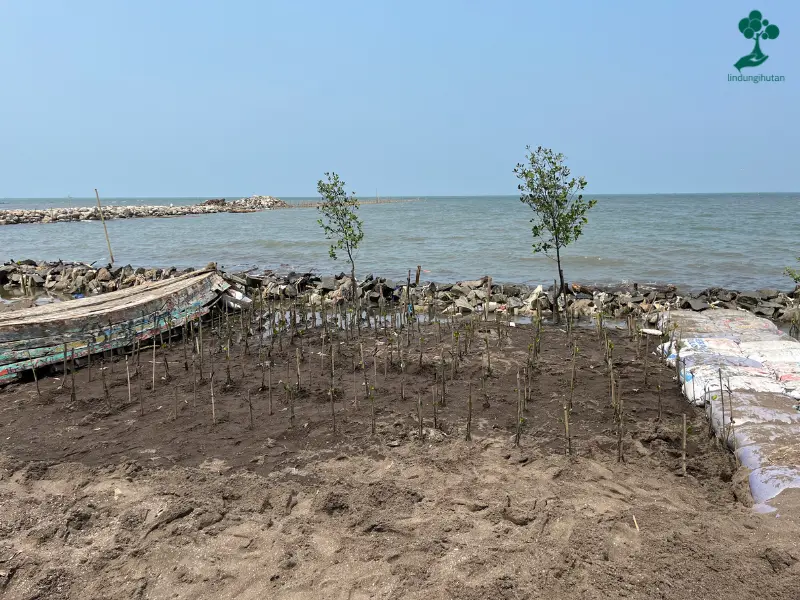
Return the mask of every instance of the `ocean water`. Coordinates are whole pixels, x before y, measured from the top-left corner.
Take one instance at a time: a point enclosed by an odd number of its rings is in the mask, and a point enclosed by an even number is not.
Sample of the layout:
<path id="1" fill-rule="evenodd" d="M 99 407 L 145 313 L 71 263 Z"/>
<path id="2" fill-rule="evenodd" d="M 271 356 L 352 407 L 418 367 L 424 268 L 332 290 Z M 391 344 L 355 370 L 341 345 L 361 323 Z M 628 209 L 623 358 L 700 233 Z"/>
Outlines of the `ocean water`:
<path id="1" fill-rule="evenodd" d="M 770 287 L 793 289 L 793 284 L 782 272 L 800 256 L 800 194 L 600 195 L 581 238 L 562 253 L 566 280 L 584 283 L 671 283 L 693 290 L 713 285 L 743 290 Z M 557 275 L 555 261 L 531 252 L 530 210 L 514 196 L 490 197 L 430 197 L 411 203 L 364 205 L 360 210 L 365 236 L 356 260 L 357 274 L 373 273 L 400 279 L 421 264 L 423 279 L 444 282 L 490 275 L 497 281 L 535 284 L 552 282 Z M 349 270 L 344 260 L 332 261 L 313 207 L 242 214 L 216 214 L 163 219 L 111 220 L 107 223 L 116 263 L 138 266 L 200 267 L 212 261 L 230 269 L 266 268 L 330 273 Z M 109 262 L 106 242 L 100 221 L 0 226 L 0 261 L 28 258 Z M 76 199 L 0 199 L 0 209 L 94 205 L 94 198 Z M 193 204 L 205 198 L 104 199 L 105 204 Z M 288 198 L 289 202 L 315 199 Z"/>

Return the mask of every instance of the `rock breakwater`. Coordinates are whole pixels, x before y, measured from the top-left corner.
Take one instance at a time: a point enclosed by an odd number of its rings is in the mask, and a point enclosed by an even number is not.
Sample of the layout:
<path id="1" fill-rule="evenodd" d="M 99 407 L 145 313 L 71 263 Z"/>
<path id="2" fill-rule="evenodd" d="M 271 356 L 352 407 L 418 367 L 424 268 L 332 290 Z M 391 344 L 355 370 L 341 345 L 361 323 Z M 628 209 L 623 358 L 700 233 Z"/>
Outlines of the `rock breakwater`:
<path id="1" fill-rule="evenodd" d="M 701 311 L 718 308 L 741 309 L 769 319 L 786 322 L 800 321 L 800 288 L 787 292 L 772 290 L 736 291 L 712 287 L 695 294 L 683 293 L 674 286 L 640 286 L 635 284 L 614 286 L 586 286 L 574 283 L 568 286 L 568 309 L 575 317 L 589 317 L 598 312 L 617 318 L 633 315 L 649 315 L 654 324 L 658 311 L 680 308 Z M 451 314 L 487 311 L 499 311 L 519 315 L 531 315 L 538 311 L 551 314 L 557 302 L 560 311 L 564 311 L 563 296 L 554 300 L 553 287 L 549 287 L 490 282 L 489 277 L 452 283 L 422 282 L 407 287 L 406 282 L 370 275 L 357 282 L 356 289 L 364 307 L 377 307 L 383 304 L 406 303 L 408 293 L 411 303 L 421 309 Z M 139 285 L 147 281 L 167 279 L 192 270 L 171 268 L 100 267 L 84 263 L 66 262 L 51 263 L 23 260 L 0 265 L 0 285 L 7 292 L 32 295 L 47 293 L 67 295 L 97 294 Z M 352 281 L 343 273 L 333 277 L 308 273 L 267 273 L 224 273 L 228 278 L 247 288 L 250 294 L 258 293 L 256 287 L 268 299 L 292 299 L 302 297 L 308 302 L 338 304 L 352 299 Z"/>
<path id="2" fill-rule="evenodd" d="M 121 219 L 159 217 L 173 217 L 191 215 L 212 214 L 226 212 L 252 212 L 280 208 L 289 208 L 289 204 L 277 198 L 258 195 L 231 201 L 223 199 L 210 200 L 196 205 L 180 206 L 113 205 L 102 207 L 103 219 Z M 88 207 L 40 209 L 22 209 L 0 210 L 0 225 L 100 220 L 100 209 L 96 206 Z"/>

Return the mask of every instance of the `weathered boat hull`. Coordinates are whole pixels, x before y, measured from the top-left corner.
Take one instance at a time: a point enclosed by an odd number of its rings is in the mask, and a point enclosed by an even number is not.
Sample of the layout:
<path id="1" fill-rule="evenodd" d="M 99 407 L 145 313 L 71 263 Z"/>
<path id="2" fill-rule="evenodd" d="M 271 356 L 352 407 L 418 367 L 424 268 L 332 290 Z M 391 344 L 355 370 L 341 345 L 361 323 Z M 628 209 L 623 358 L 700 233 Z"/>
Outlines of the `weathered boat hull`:
<path id="1" fill-rule="evenodd" d="M 0 384 L 11 381 L 24 371 L 49 365 L 62 364 L 65 359 L 78 358 L 122 347 L 127 347 L 202 317 L 230 286 L 220 275 L 213 271 L 200 271 L 162 282 L 153 282 L 117 292 L 0 315 Z"/>

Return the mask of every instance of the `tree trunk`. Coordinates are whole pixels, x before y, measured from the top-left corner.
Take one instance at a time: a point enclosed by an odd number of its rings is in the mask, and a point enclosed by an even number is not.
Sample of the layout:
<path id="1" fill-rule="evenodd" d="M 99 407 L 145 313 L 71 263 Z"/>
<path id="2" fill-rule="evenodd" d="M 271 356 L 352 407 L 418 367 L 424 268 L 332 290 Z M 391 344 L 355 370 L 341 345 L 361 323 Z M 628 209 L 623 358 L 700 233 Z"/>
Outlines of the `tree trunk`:
<path id="1" fill-rule="evenodd" d="M 357 285 L 355 275 L 354 263 L 351 259 L 351 268 L 352 290 L 353 299 L 354 315 L 356 319 L 359 338 L 359 340 L 361 335 L 360 316 L 360 308 L 357 296 Z"/>
<path id="2" fill-rule="evenodd" d="M 557 259 L 557 263 L 559 275 L 560 293 L 563 297 L 565 304 L 565 315 L 566 317 L 567 305 L 567 297 L 565 288 L 563 271 L 561 266 L 560 255 L 560 248 L 556 246 Z M 554 294 L 554 298 L 556 299 L 555 306 L 555 310 L 558 310 L 557 304 L 557 300 L 558 294 Z"/>

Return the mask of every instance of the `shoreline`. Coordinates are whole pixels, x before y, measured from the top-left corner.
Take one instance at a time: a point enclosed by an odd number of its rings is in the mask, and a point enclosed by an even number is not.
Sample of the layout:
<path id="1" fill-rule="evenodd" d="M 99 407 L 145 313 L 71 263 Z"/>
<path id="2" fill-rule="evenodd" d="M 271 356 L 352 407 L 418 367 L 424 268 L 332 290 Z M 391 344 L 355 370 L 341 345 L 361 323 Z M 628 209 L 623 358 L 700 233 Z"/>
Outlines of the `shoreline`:
<path id="1" fill-rule="evenodd" d="M 570 316 L 591 318 L 597 313 L 616 318 L 646 315 L 654 324 L 658 312 L 665 310 L 688 309 L 697 312 L 718 308 L 741 309 L 771 320 L 787 323 L 800 321 L 800 287 L 785 292 L 775 289 L 748 290 L 744 291 L 713 287 L 692 294 L 670 284 L 655 285 L 631 283 L 605 285 L 585 285 L 570 281 L 566 285 Z M 417 281 L 413 275 L 409 286 L 407 280 L 395 280 L 370 274 L 358 280 L 358 295 L 366 310 L 387 304 L 406 303 L 407 288 L 415 310 L 454 314 L 488 311 L 528 317 L 539 312 L 553 314 L 553 286 L 519 284 L 493 281 L 491 277 L 451 282 Z M 197 269 L 191 268 L 135 268 L 129 265 L 115 267 L 75 262 L 49 262 L 27 259 L 0 265 L 0 288 L 6 301 L 35 300 L 44 296 L 66 299 L 99 294 L 136 286 L 148 281 L 168 279 Z M 251 271 L 223 271 L 223 275 L 249 292 L 257 294 L 260 287 L 265 298 L 275 299 L 304 297 L 314 303 L 339 304 L 352 300 L 350 277 L 344 274 L 324 275 L 312 273 L 277 273 L 269 269 L 256 274 Z M 563 298 L 558 297 L 558 313 L 564 313 Z"/>

